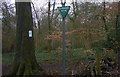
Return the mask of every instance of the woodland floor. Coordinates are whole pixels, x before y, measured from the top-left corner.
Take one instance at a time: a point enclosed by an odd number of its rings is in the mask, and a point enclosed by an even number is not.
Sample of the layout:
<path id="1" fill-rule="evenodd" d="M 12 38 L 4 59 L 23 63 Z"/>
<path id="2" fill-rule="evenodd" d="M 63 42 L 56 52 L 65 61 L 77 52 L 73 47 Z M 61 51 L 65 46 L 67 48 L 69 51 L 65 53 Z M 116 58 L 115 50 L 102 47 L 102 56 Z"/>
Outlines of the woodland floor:
<path id="1" fill-rule="evenodd" d="M 91 64 L 94 63 L 95 59 L 92 59 L 95 57 L 90 57 L 90 59 L 86 59 L 86 55 L 82 54 L 83 53 L 79 51 L 81 50 L 76 50 L 78 51 L 74 51 L 70 53 L 67 53 L 66 62 L 66 74 L 68 75 L 72 75 L 74 71 L 74 75 L 81 75 L 81 77 L 91 77 L 90 75 L 90 73 L 91 75 L 90 70 L 85 70 L 86 67 L 89 63 L 90 62 L 92 63 L 89 65 L 91 68 Z M 62 65 L 61 60 L 61 52 L 57 52 L 53 51 L 53 52 L 46 53 L 46 52 L 37 53 L 36 57 L 40 67 L 42 67 L 47 74 L 50 75 L 61 75 L 61 69 Z M 6 75 L 7 72 L 11 69 L 13 60 L 14 59 L 13 55 L 15 55 L 10 53 L 8 54 L 3 54 L 2 63 L 2 74 L 5 75 Z M 105 70 L 103 75 L 101 76 L 104 77 L 120 77 L 120 74 L 117 69 L 116 65 L 113 65 L 109 67 L 104 66 L 106 67 L 101 71 Z M 92 65 L 93 67 L 95 66 L 93 65 Z M 94 77 L 96 77 L 95 75 Z M 46 57 L 47 56 L 49 57 Z"/>
<path id="2" fill-rule="evenodd" d="M 45 73 L 46 71 L 48 75 L 61 75 L 61 63 L 59 62 L 46 62 L 38 64 L 45 70 Z M 109 74 L 103 74 L 105 75 L 101 77 L 120 77 L 120 74 L 116 73 L 118 71 L 115 69 L 113 69 L 107 72 Z M 12 66 L 11 64 L 3 64 L 2 68 L 2 72 L 4 76 L 8 71 L 9 71 Z M 83 77 L 90 77 L 89 76 L 90 75 L 86 72 L 84 72 L 84 74 L 80 74 L 80 70 L 81 71 L 84 69 L 80 67 L 83 65 L 80 66 L 79 64 L 78 70 L 77 68 L 75 74 L 78 75 L 84 75 Z M 67 73 L 66 71 L 67 75 L 72 75 L 72 70 L 73 70 L 70 65 L 66 67 L 69 67 L 66 69 Z M 88 76 L 86 76 L 85 74 L 88 74 Z M 80 68 L 82 69 L 79 69 Z M 78 72 L 79 72 L 79 73 L 78 74 Z"/>

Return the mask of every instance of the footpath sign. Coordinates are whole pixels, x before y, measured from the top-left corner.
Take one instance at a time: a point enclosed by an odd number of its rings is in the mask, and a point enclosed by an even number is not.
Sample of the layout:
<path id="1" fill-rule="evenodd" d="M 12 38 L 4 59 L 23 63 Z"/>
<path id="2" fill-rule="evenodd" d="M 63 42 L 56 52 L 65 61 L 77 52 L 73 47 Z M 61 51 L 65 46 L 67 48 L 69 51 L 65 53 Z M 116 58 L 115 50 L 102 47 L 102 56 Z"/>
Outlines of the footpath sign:
<path id="1" fill-rule="evenodd" d="M 65 18 L 67 16 L 69 9 L 70 11 L 70 6 L 61 6 L 63 7 L 58 7 L 58 9 L 62 17 Z"/>
<path id="2" fill-rule="evenodd" d="M 65 52 L 66 46 L 65 39 L 66 41 L 65 31 L 66 33 L 65 28 L 65 17 L 67 16 L 69 9 L 70 11 L 70 6 L 65 6 L 65 2 L 63 5 L 62 3 L 62 7 L 58 7 L 58 9 L 62 17 L 62 71 L 61 71 L 63 76 L 64 75 L 66 74 L 65 60 Z"/>

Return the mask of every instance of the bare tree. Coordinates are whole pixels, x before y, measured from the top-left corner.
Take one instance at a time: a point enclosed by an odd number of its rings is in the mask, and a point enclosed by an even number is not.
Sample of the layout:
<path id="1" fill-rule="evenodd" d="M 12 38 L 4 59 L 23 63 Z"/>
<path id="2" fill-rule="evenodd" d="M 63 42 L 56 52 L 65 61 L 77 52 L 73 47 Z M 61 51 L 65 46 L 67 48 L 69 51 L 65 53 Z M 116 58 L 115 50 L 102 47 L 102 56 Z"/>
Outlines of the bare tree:
<path id="1" fill-rule="evenodd" d="M 102 20 L 103 18 L 105 32 L 107 32 L 108 31 L 106 21 L 105 12 L 106 8 L 105 10 L 106 6 L 106 4 L 105 0 L 104 0 L 103 5 L 103 11 Z"/>
<path id="2" fill-rule="evenodd" d="M 50 11 L 51 7 L 51 3 L 50 0 L 48 2 L 48 31 L 50 36 L 51 34 L 51 26 L 53 18 L 55 8 L 55 4 L 56 0 L 54 0 L 52 13 L 51 15 L 51 9 Z M 50 39 L 48 39 L 48 50 L 49 52 L 52 48 L 51 44 L 52 42 L 52 40 Z"/>

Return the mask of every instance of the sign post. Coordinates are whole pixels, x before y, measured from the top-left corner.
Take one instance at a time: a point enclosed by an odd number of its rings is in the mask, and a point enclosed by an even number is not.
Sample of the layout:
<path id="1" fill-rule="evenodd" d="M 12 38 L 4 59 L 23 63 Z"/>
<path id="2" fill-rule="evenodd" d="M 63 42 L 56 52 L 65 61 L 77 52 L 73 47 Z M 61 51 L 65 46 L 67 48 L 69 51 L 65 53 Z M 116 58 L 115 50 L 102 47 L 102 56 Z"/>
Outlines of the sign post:
<path id="1" fill-rule="evenodd" d="M 62 17 L 62 75 L 65 75 L 66 71 L 65 70 L 65 51 L 66 47 L 65 38 L 66 40 L 65 33 L 65 18 L 67 15 L 70 8 L 70 6 L 65 6 L 65 2 L 60 4 L 62 4 L 62 7 L 58 7 L 58 9 Z"/>

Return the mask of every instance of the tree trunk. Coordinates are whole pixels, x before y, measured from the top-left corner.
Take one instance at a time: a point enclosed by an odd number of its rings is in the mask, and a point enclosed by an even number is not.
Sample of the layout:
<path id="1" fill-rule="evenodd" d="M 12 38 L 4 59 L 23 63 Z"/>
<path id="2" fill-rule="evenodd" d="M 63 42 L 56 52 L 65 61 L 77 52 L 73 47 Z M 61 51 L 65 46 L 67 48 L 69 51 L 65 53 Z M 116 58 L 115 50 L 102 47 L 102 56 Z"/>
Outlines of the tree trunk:
<path id="1" fill-rule="evenodd" d="M 48 25 L 49 35 L 51 35 L 51 24 L 50 11 L 50 0 L 49 0 L 48 5 Z M 52 40 L 50 39 L 48 39 L 48 51 L 51 51 L 52 48 L 51 44 L 52 46 L 51 42 L 52 44 Z"/>
<path id="2" fill-rule="evenodd" d="M 103 9 L 103 13 L 102 17 L 104 25 L 105 32 L 107 33 L 108 31 L 108 29 L 106 21 L 106 17 L 105 14 L 106 16 L 105 10 L 106 12 L 106 4 L 105 0 L 104 0 L 103 5 L 104 6 Z"/>
<path id="3" fill-rule="evenodd" d="M 28 33 L 30 29 L 33 33 L 33 23 L 32 18 L 31 3 L 29 2 L 16 2 L 16 8 L 17 24 L 16 40 L 16 52 L 14 62 L 14 64 L 11 72 L 10 75 L 30 75 L 43 74 L 43 72 L 42 68 L 39 68 L 39 64 L 38 66 L 35 56 L 35 51 L 34 40 L 33 35 L 32 33 L 32 37 L 29 37 Z"/>
<path id="4" fill-rule="evenodd" d="M 116 34 L 117 46 L 117 53 L 118 61 L 117 59 L 118 65 L 118 70 L 120 74 L 120 60 L 119 62 L 120 58 L 120 33 L 119 35 L 120 31 L 120 0 L 118 3 L 118 16 L 117 21 Z"/>

